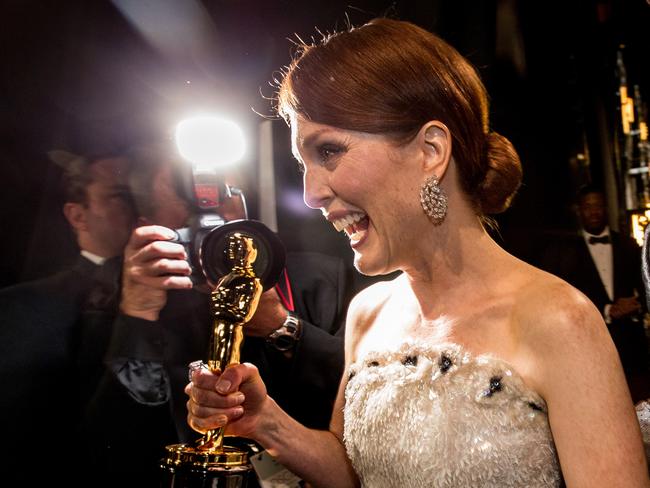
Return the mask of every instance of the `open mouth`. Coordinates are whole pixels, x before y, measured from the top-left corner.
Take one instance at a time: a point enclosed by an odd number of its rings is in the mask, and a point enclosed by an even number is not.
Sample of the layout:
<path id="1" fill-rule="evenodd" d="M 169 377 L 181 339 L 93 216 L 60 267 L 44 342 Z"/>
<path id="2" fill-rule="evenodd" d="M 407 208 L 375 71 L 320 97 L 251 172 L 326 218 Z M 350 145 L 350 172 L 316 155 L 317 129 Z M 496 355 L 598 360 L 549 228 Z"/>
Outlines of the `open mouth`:
<path id="1" fill-rule="evenodd" d="M 337 231 L 344 231 L 353 245 L 361 241 L 366 235 L 369 224 L 369 219 L 366 214 L 357 212 L 358 213 L 352 213 L 340 219 L 335 220 L 332 223 Z"/>

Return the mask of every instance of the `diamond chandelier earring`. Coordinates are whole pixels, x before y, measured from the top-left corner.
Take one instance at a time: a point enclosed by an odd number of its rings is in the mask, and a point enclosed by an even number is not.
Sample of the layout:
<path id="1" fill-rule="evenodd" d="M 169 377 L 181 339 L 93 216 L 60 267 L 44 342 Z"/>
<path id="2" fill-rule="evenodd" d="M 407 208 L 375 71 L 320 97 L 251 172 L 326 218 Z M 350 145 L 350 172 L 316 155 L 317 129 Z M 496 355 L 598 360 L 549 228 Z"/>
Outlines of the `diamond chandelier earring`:
<path id="1" fill-rule="evenodd" d="M 434 225 L 440 225 L 443 221 L 446 215 L 448 207 L 447 196 L 439 185 L 439 181 L 436 175 L 433 175 L 425 181 L 420 190 L 420 202 L 425 213 Z"/>

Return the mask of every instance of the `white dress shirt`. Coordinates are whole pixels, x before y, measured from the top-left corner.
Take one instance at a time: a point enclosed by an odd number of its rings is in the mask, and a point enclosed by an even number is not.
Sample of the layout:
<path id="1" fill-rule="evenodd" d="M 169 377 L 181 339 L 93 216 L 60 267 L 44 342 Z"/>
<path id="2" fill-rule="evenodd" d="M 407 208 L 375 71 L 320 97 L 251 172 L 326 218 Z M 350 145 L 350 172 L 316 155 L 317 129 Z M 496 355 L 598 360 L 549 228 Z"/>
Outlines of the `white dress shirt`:
<path id="1" fill-rule="evenodd" d="M 97 265 L 103 265 L 107 258 L 99 256 L 90 252 L 85 250 L 81 250 L 80 254 L 92 262 Z"/>
<path id="2" fill-rule="evenodd" d="M 609 298 L 613 301 L 614 297 L 613 270 L 613 255 L 610 231 L 608 226 L 598 235 L 594 235 L 583 230 L 583 237 L 590 253 Z M 588 238 L 593 237 L 601 237 L 608 236 L 610 239 L 610 243 L 590 243 Z M 609 312 L 611 305 L 607 304 L 602 312 L 607 323 L 612 320 L 609 316 Z"/>

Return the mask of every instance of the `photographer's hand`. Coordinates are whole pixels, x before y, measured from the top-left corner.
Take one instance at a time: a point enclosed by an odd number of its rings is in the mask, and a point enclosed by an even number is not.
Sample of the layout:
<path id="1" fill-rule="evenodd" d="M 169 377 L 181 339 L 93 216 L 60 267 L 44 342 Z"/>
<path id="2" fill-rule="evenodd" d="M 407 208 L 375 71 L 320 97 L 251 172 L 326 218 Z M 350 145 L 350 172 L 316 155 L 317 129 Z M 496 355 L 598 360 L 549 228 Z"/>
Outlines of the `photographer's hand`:
<path id="1" fill-rule="evenodd" d="M 165 227 L 152 225 L 139 227 L 134 230 L 125 251 L 120 309 L 124 314 L 152 321 L 157 320 L 160 312 L 166 302 L 167 289 L 192 289 L 192 283 L 189 277 L 191 270 L 184 247 L 180 244 L 173 242 L 167 242 L 176 237 L 173 231 Z"/>
<path id="2" fill-rule="evenodd" d="M 244 328 L 244 333 L 249 336 L 262 337 L 266 337 L 281 326 L 287 317 L 287 311 L 283 305 L 275 289 L 276 288 L 272 288 L 261 295 L 257 310 L 252 319 L 248 322 Z"/>

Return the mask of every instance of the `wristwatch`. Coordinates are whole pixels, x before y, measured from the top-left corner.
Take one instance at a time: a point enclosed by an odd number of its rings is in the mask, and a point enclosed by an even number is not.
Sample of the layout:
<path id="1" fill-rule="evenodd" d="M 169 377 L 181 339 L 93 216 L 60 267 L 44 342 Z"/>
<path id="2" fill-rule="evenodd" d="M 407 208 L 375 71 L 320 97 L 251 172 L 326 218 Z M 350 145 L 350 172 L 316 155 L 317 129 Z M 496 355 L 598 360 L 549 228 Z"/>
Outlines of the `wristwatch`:
<path id="1" fill-rule="evenodd" d="M 300 319 L 293 312 L 287 312 L 287 316 L 283 324 L 277 329 L 267 336 L 266 341 L 278 350 L 281 351 L 287 351 L 293 348 L 298 340 L 300 335 L 301 329 Z"/>

